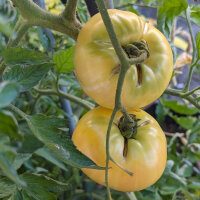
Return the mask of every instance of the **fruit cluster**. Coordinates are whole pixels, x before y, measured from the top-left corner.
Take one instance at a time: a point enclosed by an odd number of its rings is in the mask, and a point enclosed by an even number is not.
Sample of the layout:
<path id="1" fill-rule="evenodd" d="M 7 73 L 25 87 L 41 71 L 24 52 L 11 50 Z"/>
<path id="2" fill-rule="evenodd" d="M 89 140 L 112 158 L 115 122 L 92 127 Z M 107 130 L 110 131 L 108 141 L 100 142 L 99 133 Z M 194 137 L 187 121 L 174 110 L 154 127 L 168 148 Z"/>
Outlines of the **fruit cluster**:
<path id="1" fill-rule="evenodd" d="M 127 57 L 134 58 L 138 56 L 138 50 L 141 50 L 143 40 L 148 46 L 149 57 L 143 62 L 135 65 L 131 65 L 126 73 L 121 94 L 121 102 L 123 106 L 127 110 L 126 114 L 122 112 L 118 111 L 115 117 L 112 125 L 109 143 L 110 148 L 109 152 L 111 160 L 109 163 L 108 178 L 109 186 L 114 189 L 121 191 L 136 191 L 141 190 L 155 183 L 160 177 L 165 169 L 167 154 L 166 138 L 162 130 L 156 120 L 140 108 L 148 105 L 160 97 L 169 83 L 172 74 L 173 66 L 173 55 L 169 43 L 162 33 L 142 18 L 133 13 L 114 9 L 110 9 L 108 12 L 118 39 Z M 81 118 L 74 132 L 72 140 L 80 151 L 94 161 L 97 165 L 105 167 L 106 159 L 106 135 L 109 122 L 115 102 L 115 97 L 121 64 L 111 42 L 100 14 L 95 14 L 86 24 L 80 32 L 78 37 L 74 59 L 76 75 L 81 86 L 87 95 L 101 106 L 90 111 Z M 86 175 L 99 184 L 105 185 L 105 170 L 86 169 L 82 169 Z M 132 172 L 131 176 L 126 171 Z"/>

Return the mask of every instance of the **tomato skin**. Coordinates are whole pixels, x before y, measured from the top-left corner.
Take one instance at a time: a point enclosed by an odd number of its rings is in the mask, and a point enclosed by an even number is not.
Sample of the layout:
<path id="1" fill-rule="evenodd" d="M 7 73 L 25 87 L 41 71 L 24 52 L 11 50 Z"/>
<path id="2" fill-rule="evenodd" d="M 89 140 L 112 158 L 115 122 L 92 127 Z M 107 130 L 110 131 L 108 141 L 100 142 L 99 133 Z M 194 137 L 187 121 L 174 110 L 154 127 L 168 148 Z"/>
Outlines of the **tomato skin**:
<path id="1" fill-rule="evenodd" d="M 155 183 L 161 176 L 165 168 L 167 156 L 167 148 L 165 135 L 155 119 L 145 112 L 139 109 L 136 109 L 127 111 L 131 114 L 135 114 L 138 119 L 140 119 L 139 124 L 150 119 L 150 123 L 138 128 L 138 132 L 134 139 L 128 139 L 128 149 L 126 158 L 123 155 L 124 143 L 124 139 L 117 126 L 119 120 L 122 115 L 119 111 L 115 117 L 111 130 L 110 141 L 110 147 L 109 151 L 112 158 L 120 166 L 133 173 L 133 176 L 130 176 L 111 161 L 109 163 L 109 184 L 110 188 L 120 191 L 136 191 L 141 190 Z M 75 129 L 72 139 L 77 148 L 78 149 L 92 160 L 99 166 L 105 167 L 106 155 L 106 138 L 107 130 L 112 110 L 101 107 L 99 107 L 89 111 L 83 116 L 78 123 Z M 105 170 L 83 169 L 81 170 L 90 178 L 101 185 L 105 185 Z"/>
<path id="2" fill-rule="evenodd" d="M 124 82 L 121 98 L 122 98 L 122 103 L 127 109 L 144 107 L 157 99 L 164 91 L 168 85 L 172 74 L 173 66 L 173 59 L 172 52 L 167 40 L 161 32 L 150 24 L 146 23 L 144 19 L 130 12 L 112 9 L 108 10 L 116 33 L 120 43 L 122 46 L 144 39 L 147 43 L 149 48 L 150 56 L 141 66 L 142 72 L 142 81 L 141 85 L 138 85 L 138 73 L 135 65 L 132 65 L 127 72 Z M 120 62 L 114 50 L 102 20 L 100 14 L 97 14 L 91 18 L 81 30 L 78 37 L 74 58 L 75 69 L 78 80 L 85 93 L 101 106 L 112 109 L 114 108 L 115 93 L 119 74 L 112 74 L 114 68 L 120 65 Z"/>

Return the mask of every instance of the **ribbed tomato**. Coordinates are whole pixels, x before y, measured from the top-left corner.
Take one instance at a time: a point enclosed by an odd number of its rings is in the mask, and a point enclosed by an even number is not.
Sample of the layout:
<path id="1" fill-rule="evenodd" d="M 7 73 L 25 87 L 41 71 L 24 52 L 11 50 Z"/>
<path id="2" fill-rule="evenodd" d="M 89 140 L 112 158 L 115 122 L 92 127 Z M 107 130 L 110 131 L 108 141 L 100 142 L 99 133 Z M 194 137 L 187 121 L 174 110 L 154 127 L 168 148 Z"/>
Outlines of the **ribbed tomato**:
<path id="1" fill-rule="evenodd" d="M 173 64 L 173 58 L 170 46 L 167 40 L 161 32 L 142 18 L 133 13 L 125 11 L 110 9 L 108 11 L 118 38 L 122 47 L 128 44 L 131 44 L 137 41 L 144 40 L 147 42 L 149 49 L 150 57 L 143 63 L 139 65 L 132 65 L 127 72 L 124 83 L 121 98 L 122 96 L 122 103 L 127 109 L 136 108 L 140 108 L 151 103 L 159 97 L 164 91 L 169 83 L 172 74 Z M 82 29 L 79 34 L 76 47 L 74 59 L 76 75 L 83 90 L 95 101 L 100 105 L 112 109 L 114 106 L 114 102 L 118 77 L 119 74 L 120 62 L 111 43 L 100 14 L 97 14 L 91 18 Z"/>
<path id="2" fill-rule="evenodd" d="M 136 191 L 141 190 L 155 183 L 161 176 L 165 168 L 167 156 L 167 149 L 165 136 L 159 125 L 154 118 L 145 112 L 139 109 L 132 110 L 129 110 L 128 113 L 136 115 L 136 118 L 139 119 L 137 133 L 134 137 L 128 140 L 123 137 L 118 127 L 119 121 L 122 115 L 119 111 L 114 120 L 111 131 L 110 139 L 109 143 L 110 147 L 109 151 L 112 158 L 119 166 L 117 166 L 114 162 L 110 161 L 109 166 L 109 186 L 113 189 L 121 191 Z M 72 139 L 77 148 L 84 154 L 94 161 L 99 166 L 105 167 L 106 155 L 106 136 L 108 125 L 112 111 L 112 110 L 100 107 L 90 110 L 90 111 L 81 118 L 74 132 Z M 81 170 L 91 179 L 100 184 L 105 185 L 105 170 L 85 169 Z M 133 173 L 132 177 L 121 169 L 121 167 Z"/>

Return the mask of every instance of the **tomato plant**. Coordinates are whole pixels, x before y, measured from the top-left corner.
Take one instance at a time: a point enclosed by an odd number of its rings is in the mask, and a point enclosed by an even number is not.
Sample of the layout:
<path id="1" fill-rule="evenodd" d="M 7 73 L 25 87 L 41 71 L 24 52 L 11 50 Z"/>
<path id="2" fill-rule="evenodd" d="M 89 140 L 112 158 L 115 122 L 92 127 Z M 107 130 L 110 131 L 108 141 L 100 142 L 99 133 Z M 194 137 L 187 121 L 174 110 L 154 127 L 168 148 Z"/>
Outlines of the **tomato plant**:
<path id="1" fill-rule="evenodd" d="M 165 168 L 167 155 L 166 139 L 162 130 L 154 118 L 145 112 L 139 109 L 129 110 L 129 114 L 134 114 L 139 121 L 136 135 L 132 138 L 128 139 L 122 136 L 119 127 L 120 118 L 122 117 L 122 113 L 118 112 L 114 120 L 111 131 L 110 140 L 110 155 L 114 162 L 110 162 L 109 169 L 109 186 L 115 190 L 124 191 L 136 191 L 141 190 L 155 183 L 161 176 Z M 98 165 L 104 167 L 106 158 L 106 137 L 107 129 L 112 110 L 101 107 L 97 107 L 83 116 L 75 129 L 72 139 L 74 143 L 80 151 L 94 161 Z M 82 169 L 86 175 L 99 184 L 105 185 L 105 170 Z M 123 168 L 133 173 L 132 177 L 123 170 Z"/>
<path id="2" fill-rule="evenodd" d="M 199 78 L 200 44 L 199 19 L 200 7 L 192 1 L 182 0 L 139 0 L 132 3 L 128 0 L 115 1 L 109 0 L 60 0 L 0 0 L 0 199 L 5 200 L 102 200 L 106 199 L 123 200 L 167 200 L 172 199 L 181 200 L 185 199 L 199 200 L 200 150 L 200 122 L 199 117 L 200 101 L 199 94 L 200 88 L 197 82 Z M 81 69 L 86 80 L 91 83 L 87 88 L 97 89 L 98 97 L 113 104 L 114 91 L 117 87 L 115 105 L 112 111 L 102 107 L 96 108 L 96 103 L 85 94 L 74 75 L 74 54 L 77 40 L 79 33 L 85 33 L 84 38 L 78 40 L 78 48 L 82 52 L 78 58 L 76 48 L 75 61 L 80 63 Z M 157 119 L 167 138 L 167 163 L 166 159 L 166 141 L 162 131 L 156 122 L 142 110 L 124 108 L 126 101 L 131 104 L 137 100 L 139 107 L 158 94 L 169 78 L 171 66 L 165 74 L 162 67 L 167 61 L 163 47 L 169 50 L 168 62 L 172 58 L 165 36 L 172 46 L 175 63 L 172 80 L 160 99 L 143 109 Z M 114 30 L 106 8 L 113 8 L 114 3 L 119 10 L 109 10 Z M 165 37 L 156 29 L 139 16 L 143 16 L 163 33 Z M 78 148 L 73 143 L 71 139 L 76 124 L 78 124 L 73 139 Z M 88 19 L 97 12 L 101 13 L 94 17 L 87 23 Z M 93 64 L 90 71 L 85 69 L 91 64 Z M 104 90 L 99 89 L 106 82 Z M 156 60 L 161 63 L 155 66 Z M 153 18 L 157 11 L 157 19 Z M 110 190 L 110 186 L 116 190 Z M 122 95 L 121 90 L 124 85 Z M 82 173 L 81 168 L 86 174 Z"/>
<path id="3" fill-rule="evenodd" d="M 151 103 L 159 97 L 164 91 L 169 83 L 172 74 L 173 64 L 173 58 L 170 46 L 167 40 L 161 32 L 142 18 L 133 13 L 125 11 L 110 9 L 108 11 L 114 27 L 117 36 L 122 48 L 126 49 L 126 45 L 142 40 L 146 41 L 149 48 L 149 58 L 143 63 L 131 66 L 127 72 L 125 78 L 121 97 L 122 99 L 122 103 L 127 109 L 134 108 L 141 108 Z M 97 14 L 91 18 L 82 29 L 79 34 L 77 42 L 74 61 L 75 65 L 76 74 L 80 84 L 84 91 L 95 101 L 101 106 L 109 108 L 113 108 L 116 91 L 117 82 L 120 69 L 120 62 L 110 40 L 100 14 Z"/>

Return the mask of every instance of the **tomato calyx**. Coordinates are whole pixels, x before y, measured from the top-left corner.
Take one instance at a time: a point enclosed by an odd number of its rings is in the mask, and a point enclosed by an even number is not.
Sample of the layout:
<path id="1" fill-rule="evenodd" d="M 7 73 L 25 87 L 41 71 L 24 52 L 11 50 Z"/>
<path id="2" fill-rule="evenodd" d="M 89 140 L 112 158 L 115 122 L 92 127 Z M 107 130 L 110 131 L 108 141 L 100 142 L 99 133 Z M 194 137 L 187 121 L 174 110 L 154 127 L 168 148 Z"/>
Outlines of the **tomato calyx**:
<path id="1" fill-rule="evenodd" d="M 147 42 L 144 40 L 140 40 L 142 41 L 137 41 L 130 44 L 128 44 L 122 47 L 126 54 L 129 60 L 130 61 L 134 61 L 134 59 L 141 57 L 142 54 L 146 54 L 146 60 L 150 55 Z M 135 64 L 137 72 L 138 80 L 137 78 L 138 82 L 137 87 L 140 87 L 142 83 L 142 70 L 141 63 L 145 61 L 144 60 L 136 64 Z M 115 68 L 112 69 L 111 75 L 119 74 L 121 67 L 119 63 Z"/>
<path id="2" fill-rule="evenodd" d="M 130 139 L 134 139 L 134 138 L 136 135 L 139 127 L 142 127 L 149 124 L 151 122 L 150 120 L 146 120 L 144 121 L 140 119 L 137 118 L 136 115 L 128 113 L 122 105 L 120 109 L 122 113 L 123 114 L 119 120 L 118 124 L 117 125 L 121 133 L 124 138 L 124 143 L 123 156 L 126 157 L 128 152 L 128 140 Z M 137 123 L 140 121 L 142 121 L 141 123 Z"/>
<path id="3" fill-rule="evenodd" d="M 130 59 L 138 57 L 145 52 L 147 53 L 147 59 L 150 55 L 147 42 L 144 40 L 140 40 L 142 41 L 138 41 L 131 43 L 133 44 L 128 44 L 124 46 L 122 46 L 122 47 L 129 59 Z"/>
<path id="4" fill-rule="evenodd" d="M 119 128 L 121 133 L 124 138 L 128 139 L 135 138 L 133 137 L 137 134 L 138 122 L 141 119 L 137 119 L 135 115 L 131 114 L 129 114 L 127 113 L 126 117 L 124 114 L 120 119 L 118 124 L 118 128 Z M 127 114 L 128 115 L 130 116 L 128 118 Z"/>

